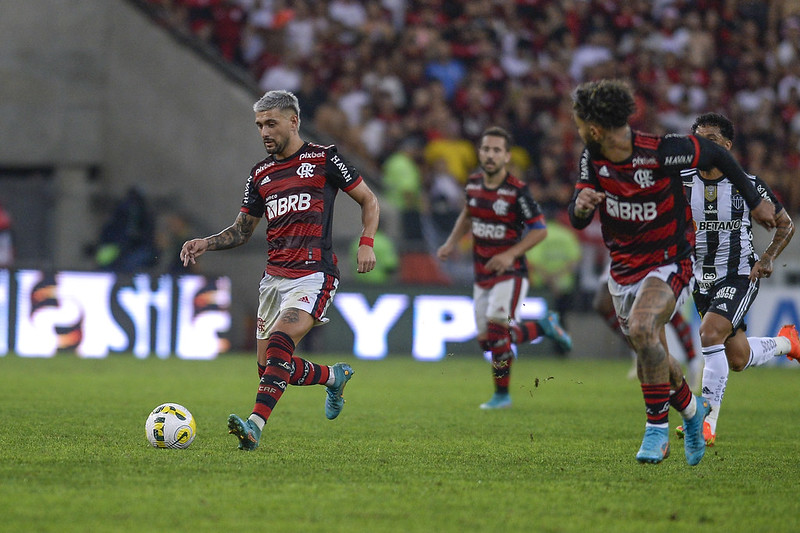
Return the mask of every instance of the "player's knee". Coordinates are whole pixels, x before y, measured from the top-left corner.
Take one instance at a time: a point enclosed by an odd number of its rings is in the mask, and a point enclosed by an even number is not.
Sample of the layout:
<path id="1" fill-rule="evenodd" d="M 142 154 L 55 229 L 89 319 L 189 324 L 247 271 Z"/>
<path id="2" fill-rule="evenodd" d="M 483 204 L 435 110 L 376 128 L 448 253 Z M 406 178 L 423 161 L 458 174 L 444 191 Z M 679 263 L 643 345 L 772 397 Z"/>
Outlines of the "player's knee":
<path id="1" fill-rule="evenodd" d="M 648 347 L 656 344 L 660 342 L 659 336 L 653 327 L 649 326 L 645 322 L 633 320 L 629 322 L 629 331 L 628 335 L 631 343 L 637 352 Z"/>
<path id="2" fill-rule="evenodd" d="M 706 323 L 701 325 L 699 332 L 702 347 L 712 346 L 720 344 L 724 344 L 727 337 L 727 331 L 723 331 Z"/>
<path id="3" fill-rule="evenodd" d="M 740 353 L 734 350 L 731 350 L 731 353 L 726 353 L 727 356 L 729 369 L 736 372 L 741 372 L 746 368 L 749 361 L 749 353 L 745 354 Z"/>

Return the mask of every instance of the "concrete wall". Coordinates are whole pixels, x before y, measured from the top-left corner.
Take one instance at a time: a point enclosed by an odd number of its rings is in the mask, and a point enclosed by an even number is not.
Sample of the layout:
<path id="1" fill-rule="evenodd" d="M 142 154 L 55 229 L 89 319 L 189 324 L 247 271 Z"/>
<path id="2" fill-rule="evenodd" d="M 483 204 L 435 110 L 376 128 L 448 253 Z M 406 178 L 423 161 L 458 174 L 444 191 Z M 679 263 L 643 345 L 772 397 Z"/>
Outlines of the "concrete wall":
<path id="1" fill-rule="evenodd" d="M 0 159 L 0 167 L 8 179 L 10 169 L 20 169 L 22 178 L 0 180 L 0 196 L 14 217 L 18 249 L 26 252 L 17 267 L 84 269 L 94 266 L 83 246 L 95 239 L 108 212 L 106 200 L 120 198 L 132 184 L 141 188 L 152 200 L 187 212 L 195 223 L 196 236 L 212 234 L 228 226 L 236 218 L 249 169 L 266 155 L 253 123 L 252 103 L 260 96 L 256 88 L 238 84 L 147 18 L 140 10 L 124 0 L 0 0 Z M 235 302 L 242 302 L 242 318 L 256 308 L 256 286 L 265 261 L 264 224 L 257 234 L 245 247 L 223 253 L 211 253 L 201 258 L 201 271 L 229 275 L 233 278 Z M 357 205 L 342 194 L 336 210 L 337 242 L 344 242 L 361 233 Z M 48 168 L 47 178 L 24 175 L 31 168 Z M 25 221 L 32 215 L 41 222 L 31 225 Z"/>
<path id="2" fill-rule="evenodd" d="M 0 165 L 6 167 L 53 166 L 57 200 L 46 215 L 57 219 L 53 262 L 60 268 L 88 266 L 75 242 L 77 237 L 92 238 L 100 222 L 89 208 L 93 197 L 119 197 L 132 185 L 140 186 L 150 197 L 169 200 L 177 207 L 188 211 L 210 228 L 220 229 L 234 221 L 242 194 L 243 184 L 251 165 L 265 155 L 253 126 L 251 106 L 257 95 L 235 84 L 143 16 L 138 10 L 122 0 L 38 0 L 31 2 L 0 0 L 0 77 L 0 120 L 3 125 L 0 146 Z"/>

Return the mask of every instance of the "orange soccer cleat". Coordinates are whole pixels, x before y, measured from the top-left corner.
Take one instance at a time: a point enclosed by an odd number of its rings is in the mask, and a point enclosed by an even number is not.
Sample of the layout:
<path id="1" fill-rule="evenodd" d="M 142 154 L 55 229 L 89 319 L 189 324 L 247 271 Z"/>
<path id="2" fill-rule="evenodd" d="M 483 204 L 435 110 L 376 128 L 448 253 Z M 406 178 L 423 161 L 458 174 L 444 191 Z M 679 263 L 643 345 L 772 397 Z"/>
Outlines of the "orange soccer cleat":
<path id="1" fill-rule="evenodd" d="M 716 434 L 711 431 L 710 422 L 704 421 L 703 430 L 703 437 L 708 448 L 714 446 L 716 438 Z M 685 435 L 684 432 L 683 426 L 677 426 L 675 431 L 678 438 L 683 439 Z"/>
<path id="2" fill-rule="evenodd" d="M 798 332 L 795 326 L 791 324 L 782 326 L 778 333 L 778 336 L 785 337 L 790 341 L 791 347 L 790 353 L 786 354 L 788 358 L 796 361 L 800 363 L 800 339 L 798 336 Z"/>

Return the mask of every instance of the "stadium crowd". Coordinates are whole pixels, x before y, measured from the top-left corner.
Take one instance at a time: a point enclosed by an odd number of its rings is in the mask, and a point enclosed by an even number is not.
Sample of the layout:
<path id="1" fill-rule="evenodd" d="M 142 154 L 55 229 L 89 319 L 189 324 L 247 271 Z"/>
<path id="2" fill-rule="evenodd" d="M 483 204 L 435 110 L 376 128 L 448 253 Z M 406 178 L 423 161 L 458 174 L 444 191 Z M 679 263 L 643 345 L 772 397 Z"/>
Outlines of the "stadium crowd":
<path id="1" fill-rule="evenodd" d="M 495 0 L 483 2 L 453 2 L 441 0 L 142 0 L 154 7 L 168 24 L 213 46 L 227 60 L 245 69 L 262 90 L 283 88 L 295 92 L 314 128 L 380 170 L 376 185 L 402 213 L 406 239 L 425 239 L 414 220 L 434 221 L 433 228 L 449 228 L 463 201 L 462 185 L 477 163 L 475 144 L 485 127 L 496 124 L 512 132 L 516 143 L 511 171 L 526 181 L 548 217 L 562 217 L 571 196 L 582 146 L 571 117 L 571 92 L 579 82 L 597 78 L 625 78 L 632 83 L 639 106 L 631 126 L 658 133 L 688 133 L 696 115 L 713 110 L 729 116 L 738 128 L 734 154 L 747 170 L 764 178 L 793 216 L 800 214 L 800 2 L 789 0 L 634 0 L 626 3 L 597 0 Z M 427 240 L 443 240 L 446 234 L 436 230 Z"/>

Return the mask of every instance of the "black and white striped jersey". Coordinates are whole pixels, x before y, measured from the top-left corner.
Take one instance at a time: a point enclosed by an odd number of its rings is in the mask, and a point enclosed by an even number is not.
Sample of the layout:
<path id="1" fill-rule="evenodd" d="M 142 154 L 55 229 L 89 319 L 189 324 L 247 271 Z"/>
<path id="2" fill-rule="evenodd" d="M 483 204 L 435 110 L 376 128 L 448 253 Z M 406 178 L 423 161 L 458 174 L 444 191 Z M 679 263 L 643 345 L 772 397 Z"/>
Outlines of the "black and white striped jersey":
<path id="1" fill-rule="evenodd" d="M 691 208 L 696 234 L 696 258 L 694 274 L 700 288 L 708 287 L 716 281 L 728 276 L 747 276 L 758 257 L 752 245 L 752 225 L 750 211 L 744 199 L 735 186 L 724 176 L 716 180 L 704 179 L 697 168 L 681 171 L 686 196 Z M 760 195 L 774 204 L 776 213 L 783 208 L 769 187 L 757 176 L 749 175 Z"/>

